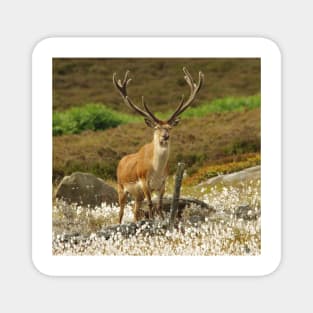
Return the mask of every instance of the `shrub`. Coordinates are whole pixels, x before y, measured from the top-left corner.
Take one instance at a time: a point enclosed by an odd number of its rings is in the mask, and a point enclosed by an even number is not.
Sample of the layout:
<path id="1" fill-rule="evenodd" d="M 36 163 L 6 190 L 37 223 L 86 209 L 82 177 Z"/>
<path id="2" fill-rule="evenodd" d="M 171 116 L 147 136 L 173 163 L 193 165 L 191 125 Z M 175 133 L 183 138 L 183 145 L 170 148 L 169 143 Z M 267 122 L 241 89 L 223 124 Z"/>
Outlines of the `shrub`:
<path id="1" fill-rule="evenodd" d="M 108 128 L 112 128 L 124 123 L 128 123 L 133 122 L 138 120 L 138 117 L 120 113 L 108 108 L 104 105 L 100 104 L 88 104 L 83 107 L 74 107 L 66 111 L 62 112 L 53 112 L 53 135 L 73 134 L 77 134 L 83 131 L 88 130 L 103 130 Z"/>

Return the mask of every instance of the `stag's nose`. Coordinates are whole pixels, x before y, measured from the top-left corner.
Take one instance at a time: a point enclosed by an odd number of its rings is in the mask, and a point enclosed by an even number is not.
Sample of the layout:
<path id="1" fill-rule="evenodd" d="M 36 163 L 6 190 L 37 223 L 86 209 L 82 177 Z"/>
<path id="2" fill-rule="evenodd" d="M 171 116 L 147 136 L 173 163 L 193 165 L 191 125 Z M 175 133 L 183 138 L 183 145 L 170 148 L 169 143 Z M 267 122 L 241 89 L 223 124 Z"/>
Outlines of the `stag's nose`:
<path id="1" fill-rule="evenodd" d="M 164 134 L 163 136 L 163 140 L 165 140 L 165 141 L 169 139 L 169 134 Z"/>

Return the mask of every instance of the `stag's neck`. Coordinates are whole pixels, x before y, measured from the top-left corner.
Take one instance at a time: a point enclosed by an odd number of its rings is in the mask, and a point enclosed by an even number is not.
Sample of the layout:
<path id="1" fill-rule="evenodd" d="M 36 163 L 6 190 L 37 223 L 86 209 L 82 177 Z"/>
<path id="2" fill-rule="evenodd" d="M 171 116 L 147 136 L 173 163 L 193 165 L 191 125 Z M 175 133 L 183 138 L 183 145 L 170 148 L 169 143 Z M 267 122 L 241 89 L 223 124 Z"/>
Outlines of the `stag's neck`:
<path id="1" fill-rule="evenodd" d="M 153 143 L 154 150 L 153 153 L 153 159 L 152 163 L 154 171 L 157 172 L 163 172 L 165 169 L 167 165 L 169 157 L 170 145 L 169 141 L 168 144 L 166 146 L 160 145 L 159 140 L 156 136 L 154 136 Z"/>

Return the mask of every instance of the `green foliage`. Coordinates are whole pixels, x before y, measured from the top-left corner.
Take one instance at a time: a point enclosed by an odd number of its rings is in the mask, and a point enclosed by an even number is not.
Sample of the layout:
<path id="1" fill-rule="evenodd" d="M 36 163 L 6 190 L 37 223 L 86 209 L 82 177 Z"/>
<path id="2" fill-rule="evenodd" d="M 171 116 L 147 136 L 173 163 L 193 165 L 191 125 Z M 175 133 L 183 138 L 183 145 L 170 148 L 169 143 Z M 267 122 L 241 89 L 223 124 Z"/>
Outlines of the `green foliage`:
<path id="1" fill-rule="evenodd" d="M 215 113 L 230 112 L 250 110 L 257 108 L 259 108 L 261 103 L 261 99 L 260 95 L 253 95 L 255 96 L 239 97 L 227 97 L 213 100 L 210 102 L 205 103 L 196 107 L 191 107 L 186 110 L 182 115 L 183 118 L 200 117 L 205 116 L 211 113 Z M 161 118 L 164 118 L 170 115 L 170 112 L 164 114 L 160 113 L 156 114 Z"/>
<path id="2" fill-rule="evenodd" d="M 260 95 L 253 95 L 255 96 L 241 97 L 228 97 L 220 99 L 216 99 L 210 102 L 194 108 L 190 108 L 183 113 L 185 117 L 197 117 L 206 115 L 209 113 L 230 112 L 237 111 L 241 111 L 254 109 L 260 107 L 261 100 Z"/>
<path id="3" fill-rule="evenodd" d="M 136 122 L 140 122 L 144 121 L 141 117 L 118 112 L 113 110 L 102 104 L 88 104 L 82 107 L 74 107 L 62 112 L 53 112 L 53 135 L 73 134 L 77 134 L 87 130 L 97 131 L 115 127 L 121 124 Z M 183 113 L 181 117 L 186 118 L 201 117 L 213 113 L 240 111 L 249 110 L 260 107 L 260 95 L 254 95 L 256 96 L 242 97 L 228 97 L 214 100 L 209 103 L 205 103 L 199 106 L 190 108 Z M 156 115 L 160 118 L 168 118 L 172 112 L 165 113 L 157 113 Z"/>
<path id="4" fill-rule="evenodd" d="M 83 131 L 88 130 L 102 130 L 115 127 L 121 124 L 133 122 L 138 121 L 138 117 L 134 117 L 129 115 L 117 112 L 101 104 L 88 104 L 83 107 L 73 107 L 66 111 L 62 112 L 53 112 L 53 135 L 73 134 L 77 134 Z"/>

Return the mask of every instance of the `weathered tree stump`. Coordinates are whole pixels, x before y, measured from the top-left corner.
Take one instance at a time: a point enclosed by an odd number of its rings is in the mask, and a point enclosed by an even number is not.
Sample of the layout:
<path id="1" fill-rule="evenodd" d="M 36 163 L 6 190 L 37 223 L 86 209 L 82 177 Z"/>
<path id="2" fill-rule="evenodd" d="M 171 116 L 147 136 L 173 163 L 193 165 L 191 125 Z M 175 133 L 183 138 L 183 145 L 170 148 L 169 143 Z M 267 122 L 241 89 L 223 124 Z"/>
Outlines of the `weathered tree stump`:
<path id="1" fill-rule="evenodd" d="M 178 205 L 180 194 L 180 190 L 182 182 L 185 165 L 184 163 L 178 163 L 175 179 L 175 181 L 173 197 L 170 211 L 169 226 L 170 229 L 173 229 L 174 224 L 178 209 Z"/>

